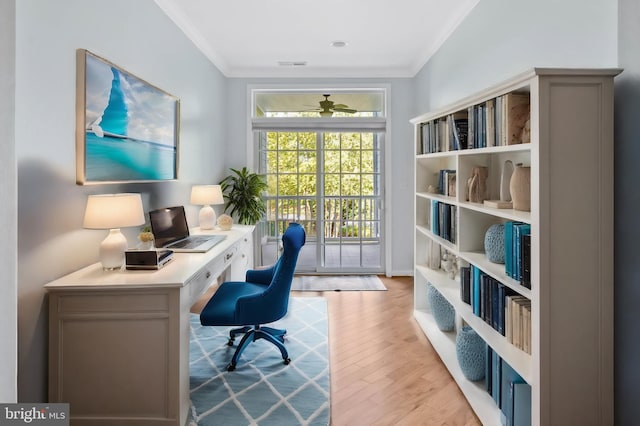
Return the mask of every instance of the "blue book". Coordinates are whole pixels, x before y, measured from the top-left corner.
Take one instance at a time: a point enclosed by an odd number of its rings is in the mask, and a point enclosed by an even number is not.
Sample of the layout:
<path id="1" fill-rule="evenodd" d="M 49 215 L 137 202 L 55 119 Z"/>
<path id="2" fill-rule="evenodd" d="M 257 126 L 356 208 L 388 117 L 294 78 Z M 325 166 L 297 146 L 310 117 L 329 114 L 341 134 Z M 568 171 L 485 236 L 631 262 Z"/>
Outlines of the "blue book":
<path id="1" fill-rule="evenodd" d="M 491 385 L 492 392 L 492 396 L 498 407 L 500 405 L 501 391 L 501 367 L 502 359 L 497 353 L 493 352 L 492 363 L 492 387 Z"/>
<path id="2" fill-rule="evenodd" d="M 502 394 L 500 409 L 505 416 L 507 425 L 513 425 L 513 395 L 511 391 L 512 383 L 526 383 L 523 379 L 506 361 L 502 360 L 501 367 L 501 396 Z"/>
<path id="3" fill-rule="evenodd" d="M 505 245 L 504 243 L 505 251 L 505 273 L 511 277 L 512 272 L 513 254 L 512 250 L 513 234 L 513 228 L 514 222 L 509 221 L 504 223 L 504 231 Z"/>
<path id="4" fill-rule="evenodd" d="M 531 386 L 526 383 L 511 383 L 511 390 L 513 405 L 513 426 L 531 426 Z"/>
<path id="5" fill-rule="evenodd" d="M 513 278 L 519 281 L 523 278 L 521 276 L 522 258 L 522 236 L 530 233 L 530 224 L 520 223 L 515 223 L 514 226 L 513 236 L 514 256 L 513 274 Z"/>
<path id="6" fill-rule="evenodd" d="M 489 277 L 485 274 L 481 274 L 480 279 L 480 317 L 486 321 L 488 317 L 488 308 L 487 297 L 489 293 L 488 290 L 488 279 Z"/>
<path id="7" fill-rule="evenodd" d="M 497 281 L 492 279 L 492 289 L 491 294 L 492 298 L 491 303 L 491 309 L 492 313 L 491 318 L 491 324 L 493 328 L 497 331 L 499 330 L 500 312 L 499 294 L 499 288 L 502 284 Z"/>
<path id="8" fill-rule="evenodd" d="M 512 247 L 513 255 L 512 274 L 512 278 L 518 280 L 519 264 L 519 248 L 520 232 L 522 224 L 515 222 L 513 230 Z"/>
<path id="9" fill-rule="evenodd" d="M 523 279 L 522 275 L 524 259 L 524 252 L 522 248 L 524 239 L 522 238 L 526 235 L 530 235 L 531 231 L 531 224 L 524 224 L 520 227 L 520 231 L 518 241 L 518 266 L 517 273 L 519 282 Z"/>
<path id="10" fill-rule="evenodd" d="M 505 304 L 506 290 L 505 286 L 500 282 L 498 285 L 498 326 L 497 330 L 501 335 L 505 336 Z"/>
<path id="11" fill-rule="evenodd" d="M 439 202 L 432 199 L 431 204 L 431 215 L 432 213 L 431 222 L 431 230 L 435 235 L 439 235 Z"/>
<path id="12" fill-rule="evenodd" d="M 451 241 L 450 233 L 451 223 L 451 215 L 450 217 L 451 210 L 450 208 L 451 206 L 447 204 L 443 204 L 444 208 L 443 213 L 443 225 L 442 234 L 443 238 L 449 241 Z"/>
<path id="13" fill-rule="evenodd" d="M 473 313 L 478 316 L 480 316 L 481 290 L 481 270 L 475 266 L 472 265 L 473 283 Z"/>
<path id="14" fill-rule="evenodd" d="M 497 355 L 489 345 L 485 345 L 486 350 L 485 357 L 485 374 L 484 379 L 485 389 L 491 396 L 493 391 L 492 386 L 493 386 L 492 373 L 493 363 L 491 359 Z"/>

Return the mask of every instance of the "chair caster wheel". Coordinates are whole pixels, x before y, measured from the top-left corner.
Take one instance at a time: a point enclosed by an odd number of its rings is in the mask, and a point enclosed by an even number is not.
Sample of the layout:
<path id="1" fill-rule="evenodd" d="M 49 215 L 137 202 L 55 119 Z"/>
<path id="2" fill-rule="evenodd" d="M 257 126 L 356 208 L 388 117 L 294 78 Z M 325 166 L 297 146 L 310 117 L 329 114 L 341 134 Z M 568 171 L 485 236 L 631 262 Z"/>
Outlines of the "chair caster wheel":
<path id="1" fill-rule="evenodd" d="M 229 341 L 227 343 L 228 346 L 233 346 L 234 344 L 234 339 L 229 339 Z"/>
<path id="2" fill-rule="evenodd" d="M 283 363 L 286 365 L 289 365 L 291 361 L 291 359 L 289 358 L 285 358 Z"/>
<path id="3" fill-rule="evenodd" d="M 227 367 L 227 371 L 231 372 L 235 370 L 236 366 L 235 365 L 230 363 Z"/>

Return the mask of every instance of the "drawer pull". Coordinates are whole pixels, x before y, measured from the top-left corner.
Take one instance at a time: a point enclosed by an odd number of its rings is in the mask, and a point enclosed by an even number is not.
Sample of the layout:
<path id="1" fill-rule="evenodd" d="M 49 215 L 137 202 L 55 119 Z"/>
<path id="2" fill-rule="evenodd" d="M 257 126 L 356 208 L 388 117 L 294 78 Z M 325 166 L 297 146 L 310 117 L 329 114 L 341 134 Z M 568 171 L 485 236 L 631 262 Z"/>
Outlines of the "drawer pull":
<path id="1" fill-rule="evenodd" d="M 233 256 L 233 253 L 227 253 L 225 259 L 226 261 L 230 260 Z"/>
<path id="2" fill-rule="evenodd" d="M 208 280 L 211 276 L 211 272 L 209 271 L 207 271 L 205 275 L 205 276 Z"/>

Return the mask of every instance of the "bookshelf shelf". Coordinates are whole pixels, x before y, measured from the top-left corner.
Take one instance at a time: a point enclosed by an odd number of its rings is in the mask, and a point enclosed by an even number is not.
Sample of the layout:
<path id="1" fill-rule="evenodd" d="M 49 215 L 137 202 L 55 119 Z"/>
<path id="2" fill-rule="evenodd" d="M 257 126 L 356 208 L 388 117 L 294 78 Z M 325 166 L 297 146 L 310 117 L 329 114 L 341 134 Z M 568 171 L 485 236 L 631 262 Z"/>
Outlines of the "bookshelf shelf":
<path id="1" fill-rule="evenodd" d="M 531 415 L 513 424 L 613 424 L 613 78 L 621 71 L 617 69 L 558 69 L 536 68 L 450 105 L 414 118 L 415 181 L 414 240 L 414 317 L 484 425 L 498 425 L 505 414 L 483 382 L 470 382 L 463 375 L 457 361 L 455 345 L 456 332 L 441 332 L 436 325 L 427 302 L 427 285 L 432 284 L 456 310 L 456 329 L 468 324 L 479 334 L 496 355 L 531 386 Z M 476 307 L 462 300 L 460 273 L 453 279 L 445 271 L 429 268 L 429 257 L 439 248 L 457 257 L 458 265 L 480 270 L 492 283 L 526 304 L 521 313 L 531 325 L 524 340 L 530 339 L 530 354 L 520 349 L 478 314 Z M 505 265 L 489 262 L 484 252 L 484 236 L 490 225 L 509 222 L 523 223 L 530 228 L 530 269 L 517 269 L 530 273 L 530 289 L 505 272 Z M 478 168 L 486 168 L 486 199 L 499 200 L 501 169 L 506 160 L 531 167 L 531 211 L 492 208 L 469 198 L 469 185 Z M 436 223 L 438 202 L 452 206 L 446 219 L 453 242 L 441 237 L 442 223 Z M 452 196 L 432 193 L 433 188 L 448 192 Z M 484 303 L 493 303 L 497 299 L 486 298 Z M 494 319 L 495 305 L 489 305 Z M 518 260 L 517 265 L 529 263 Z"/>

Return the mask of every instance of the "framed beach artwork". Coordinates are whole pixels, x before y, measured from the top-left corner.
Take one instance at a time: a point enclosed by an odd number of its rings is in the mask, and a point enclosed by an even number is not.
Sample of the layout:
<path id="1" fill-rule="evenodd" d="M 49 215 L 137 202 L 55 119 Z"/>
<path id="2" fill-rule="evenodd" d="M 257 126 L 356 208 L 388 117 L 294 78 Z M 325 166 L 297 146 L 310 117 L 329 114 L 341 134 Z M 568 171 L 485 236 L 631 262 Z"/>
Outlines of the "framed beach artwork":
<path id="1" fill-rule="evenodd" d="M 175 180 L 178 176 L 179 99 L 135 76 L 110 62 L 84 49 L 77 49 L 76 135 L 76 180 L 79 185 L 124 182 L 145 182 Z"/>

